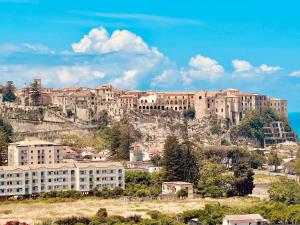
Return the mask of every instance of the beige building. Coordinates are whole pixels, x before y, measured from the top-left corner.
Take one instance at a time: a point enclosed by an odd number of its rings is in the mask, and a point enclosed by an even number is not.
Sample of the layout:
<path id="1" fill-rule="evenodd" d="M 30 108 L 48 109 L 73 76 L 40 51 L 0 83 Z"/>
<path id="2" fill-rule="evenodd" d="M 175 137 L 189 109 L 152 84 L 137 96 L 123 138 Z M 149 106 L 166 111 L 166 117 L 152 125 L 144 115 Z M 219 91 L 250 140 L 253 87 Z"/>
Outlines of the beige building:
<path id="1" fill-rule="evenodd" d="M 41 87 L 41 80 L 34 80 L 40 85 L 42 94 L 41 101 L 37 104 L 54 106 L 61 110 L 62 114 L 66 115 L 75 120 L 90 121 L 96 118 L 102 110 L 107 110 L 109 115 L 116 118 L 120 118 L 125 114 L 134 111 L 141 111 L 147 113 L 154 111 L 162 111 L 171 110 L 181 112 L 191 109 L 195 109 L 196 118 L 200 119 L 211 116 L 216 116 L 220 122 L 229 126 L 238 124 L 249 110 L 258 110 L 264 107 L 270 107 L 276 111 L 279 115 L 287 117 L 288 108 L 287 101 L 274 98 L 269 98 L 265 95 L 250 93 L 243 93 L 236 89 L 231 89 L 215 91 L 210 91 L 204 90 L 185 92 L 164 92 L 150 91 L 128 90 L 122 90 L 114 87 L 110 84 L 104 84 L 94 89 L 79 87 L 72 87 L 60 89 L 47 89 Z M 30 90 L 27 88 L 16 90 L 20 105 L 31 105 L 30 100 Z"/>
<path id="2" fill-rule="evenodd" d="M 63 162 L 64 149 L 63 145 L 53 143 L 40 140 L 26 140 L 9 144 L 8 149 L 8 166 L 32 165 L 45 164 L 50 164 L 59 163 Z"/>
<path id="3" fill-rule="evenodd" d="M 279 121 L 277 121 L 270 123 L 268 126 L 264 127 L 263 126 L 264 140 L 264 147 L 266 147 L 279 144 L 279 143 L 288 142 L 297 142 L 298 138 L 296 133 L 292 131 L 289 130 L 287 131 L 284 126 L 283 122 Z"/>
<path id="4" fill-rule="evenodd" d="M 259 214 L 243 214 L 241 215 L 228 215 L 223 218 L 222 225 L 261 225 L 268 224 L 266 219 L 265 219 Z"/>
<path id="5" fill-rule="evenodd" d="M 86 163 L 82 162 L 80 163 L 71 163 L 49 164 L 35 165 L 13 166 L 8 166 L 0 167 L 0 197 L 15 196 L 28 196 L 43 192 L 74 190 L 84 192 L 90 192 L 95 188 L 100 189 L 107 188 L 111 189 L 116 187 L 125 188 L 124 179 L 124 168 L 120 162 L 92 162 Z"/>
<path id="6" fill-rule="evenodd" d="M 162 195 L 172 196 L 176 195 L 179 191 L 183 189 L 187 190 L 188 196 L 188 198 L 193 198 L 193 184 L 191 183 L 179 181 L 174 181 L 176 182 L 163 182 L 162 187 Z"/>

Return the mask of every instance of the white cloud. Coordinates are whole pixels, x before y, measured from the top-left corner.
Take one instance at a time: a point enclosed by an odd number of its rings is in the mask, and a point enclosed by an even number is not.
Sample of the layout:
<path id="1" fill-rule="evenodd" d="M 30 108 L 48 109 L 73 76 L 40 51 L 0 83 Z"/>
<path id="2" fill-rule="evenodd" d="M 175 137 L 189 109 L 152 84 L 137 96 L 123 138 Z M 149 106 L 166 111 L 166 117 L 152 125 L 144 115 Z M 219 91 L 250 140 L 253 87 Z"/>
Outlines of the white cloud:
<path id="1" fill-rule="evenodd" d="M 236 60 L 232 60 L 232 65 L 235 70 L 235 72 L 242 72 L 249 71 L 253 69 L 253 67 L 249 62 L 245 60 L 241 60 L 235 59 Z"/>
<path id="2" fill-rule="evenodd" d="M 189 60 L 188 66 L 184 67 L 180 69 L 176 68 L 167 68 L 160 74 L 155 77 L 154 78 L 151 84 L 152 86 L 163 87 L 168 87 L 175 86 L 175 83 L 181 85 L 185 85 L 189 86 L 195 81 L 200 81 L 198 80 L 207 81 L 212 81 L 222 77 L 225 71 L 222 65 L 221 65 L 215 60 L 209 57 L 198 54 Z"/>
<path id="3" fill-rule="evenodd" d="M 125 72 L 123 76 L 115 79 L 112 82 L 113 85 L 119 88 L 123 88 L 128 89 L 133 88 L 137 88 L 136 78 L 139 74 L 139 71 L 135 70 L 129 70 Z"/>
<path id="4" fill-rule="evenodd" d="M 130 52 L 145 53 L 152 52 L 156 54 L 160 54 L 156 48 L 149 49 L 148 45 L 142 40 L 142 38 L 131 32 L 127 30 L 115 30 L 110 37 L 106 29 L 102 27 L 97 29 L 97 28 L 93 29 L 86 35 L 77 43 L 72 44 L 73 51 L 79 53 L 107 53 L 121 51 Z"/>
<path id="5" fill-rule="evenodd" d="M 19 45 L 13 44 L 7 43 L 9 44 L 4 44 L 0 45 L 0 52 L 3 54 L 9 53 L 8 54 L 19 52 L 20 53 L 29 53 L 48 54 L 55 54 L 55 52 L 47 47 L 41 44 L 37 44 L 23 43 Z"/>
<path id="6" fill-rule="evenodd" d="M 151 87 L 169 88 L 173 86 L 177 86 L 180 81 L 182 77 L 182 72 L 179 70 L 175 68 L 167 68 L 160 74 L 154 77 L 151 83 Z"/>
<path id="7" fill-rule="evenodd" d="M 290 76 L 293 77 L 300 77 L 300 70 L 296 70 L 298 71 L 294 71 L 290 73 Z"/>
<path id="8" fill-rule="evenodd" d="M 234 69 L 234 73 L 237 73 L 232 75 L 235 77 L 240 76 L 244 78 L 256 77 L 261 75 L 264 74 L 272 74 L 282 69 L 281 67 L 277 66 L 271 66 L 264 64 L 261 65 L 257 67 L 254 66 L 249 62 L 245 60 L 244 60 L 234 59 L 236 60 L 232 60 L 232 65 Z"/>
<path id="9" fill-rule="evenodd" d="M 281 70 L 281 67 L 277 66 L 269 66 L 265 64 L 262 64 L 260 67 L 259 65 L 258 72 L 269 73 L 271 74 L 280 70 Z"/>
<path id="10" fill-rule="evenodd" d="M 194 57 L 191 58 L 189 62 L 189 65 L 198 71 L 201 72 L 209 74 L 217 74 L 222 73 L 224 72 L 224 68 L 215 60 L 204 56 L 199 54 Z"/>

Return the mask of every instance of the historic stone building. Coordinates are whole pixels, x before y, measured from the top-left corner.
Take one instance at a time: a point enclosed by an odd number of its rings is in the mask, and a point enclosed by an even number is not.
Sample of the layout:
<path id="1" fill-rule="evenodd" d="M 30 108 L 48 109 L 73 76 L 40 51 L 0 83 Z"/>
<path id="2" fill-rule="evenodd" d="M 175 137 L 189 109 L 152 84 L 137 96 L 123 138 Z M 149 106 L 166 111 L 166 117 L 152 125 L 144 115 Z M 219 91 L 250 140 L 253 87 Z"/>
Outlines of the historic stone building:
<path id="1" fill-rule="evenodd" d="M 245 115 L 248 110 L 258 110 L 264 107 L 270 107 L 276 111 L 279 115 L 287 117 L 288 108 L 287 101 L 275 98 L 269 98 L 265 95 L 249 93 L 243 93 L 235 89 L 231 89 L 215 91 L 200 90 L 185 92 L 158 92 L 154 91 L 122 90 L 114 87 L 110 84 L 104 84 L 94 89 L 79 87 L 75 87 L 56 89 L 42 88 L 41 81 L 37 79 L 33 82 L 38 82 L 42 94 L 41 99 L 36 105 L 47 105 L 51 107 L 55 107 L 64 115 L 75 120 L 89 121 L 95 119 L 102 110 L 107 110 L 110 115 L 116 118 L 121 118 L 123 115 L 132 111 L 140 111 L 146 113 L 153 111 L 162 111 L 171 110 L 181 112 L 189 110 L 195 110 L 196 119 L 201 119 L 205 117 L 213 116 L 219 119 L 219 121 L 228 125 L 233 125 L 238 124 Z M 30 102 L 30 90 L 27 88 L 17 90 L 18 103 L 22 105 L 32 105 Z"/>

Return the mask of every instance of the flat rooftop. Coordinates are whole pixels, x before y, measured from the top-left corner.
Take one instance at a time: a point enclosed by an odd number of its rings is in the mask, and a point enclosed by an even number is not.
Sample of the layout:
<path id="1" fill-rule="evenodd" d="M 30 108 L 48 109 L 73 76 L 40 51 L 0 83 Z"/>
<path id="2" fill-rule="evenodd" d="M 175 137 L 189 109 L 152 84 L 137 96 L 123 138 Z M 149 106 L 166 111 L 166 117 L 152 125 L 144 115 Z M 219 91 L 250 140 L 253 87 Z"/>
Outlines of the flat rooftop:
<path id="1" fill-rule="evenodd" d="M 70 168 L 88 168 L 92 167 L 97 168 L 116 167 L 123 167 L 123 165 L 119 162 L 109 161 L 105 161 L 103 162 L 69 162 L 50 164 L 44 164 L 30 165 L 10 166 L 1 166 L 0 168 L 0 172 L 5 171 L 25 170 L 24 171 L 28 170 L 47 169 L 51 169 Z"/>

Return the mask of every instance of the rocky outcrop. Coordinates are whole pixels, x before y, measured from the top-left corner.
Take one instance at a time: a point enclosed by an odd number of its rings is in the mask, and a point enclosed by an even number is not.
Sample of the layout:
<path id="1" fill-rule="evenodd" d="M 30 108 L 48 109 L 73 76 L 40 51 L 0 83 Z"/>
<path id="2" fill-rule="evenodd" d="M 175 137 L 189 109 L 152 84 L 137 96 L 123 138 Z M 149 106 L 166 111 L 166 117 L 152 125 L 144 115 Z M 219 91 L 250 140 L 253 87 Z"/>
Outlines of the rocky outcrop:
<path id="1" fill-rule="evenodd" d="M 168 135 L 176 135 L 182 140 L 188 139 L 193 142 L 199 145 L 218 145 L 221 143 L 221 139 L 225 138 L 228 139 L 228 134 L 226 130 L 223 130 L 220 134 L 216 135 L 211 134 L 210 128 L 215 122 L 215 118 L 192 119 L 184 118 L 180 113 L 174 112 L 169 111 L 164 113 L 148 114 L 135 112 L 131 112 L 128 116 L 135 129 L 139 131 L 141 135 L 141 139 L 140 142 L 147 146 L 162 146 L 164 143 L 164 141 Z"/>

